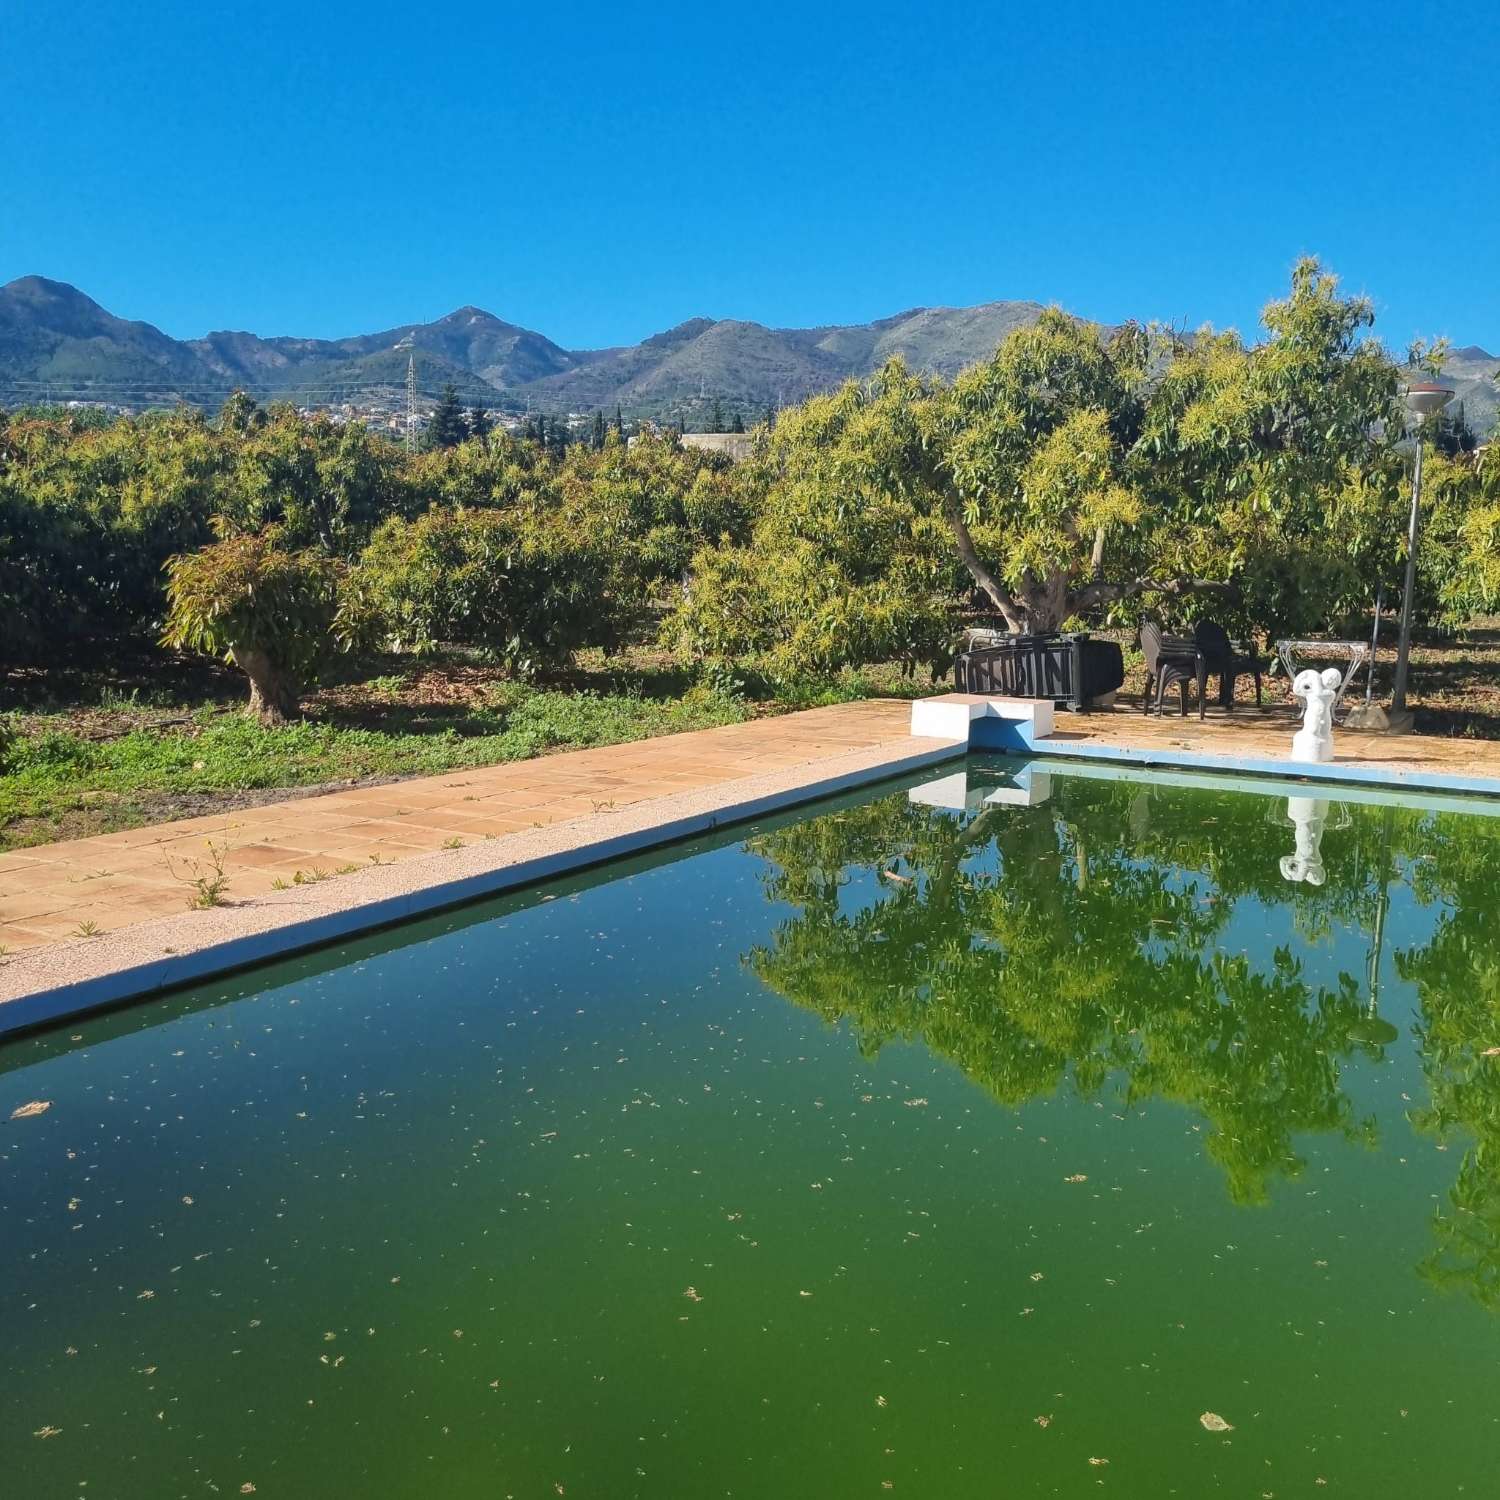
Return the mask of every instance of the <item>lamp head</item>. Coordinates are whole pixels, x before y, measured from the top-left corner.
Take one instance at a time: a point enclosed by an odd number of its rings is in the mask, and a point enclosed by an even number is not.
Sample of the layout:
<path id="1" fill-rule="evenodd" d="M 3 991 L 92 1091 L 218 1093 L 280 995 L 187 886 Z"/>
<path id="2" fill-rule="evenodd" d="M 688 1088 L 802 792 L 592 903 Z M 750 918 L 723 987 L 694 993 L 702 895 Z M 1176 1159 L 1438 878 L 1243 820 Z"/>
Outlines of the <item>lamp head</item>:
<path id="1" fill-rule="evenodd" d="M 1420 419 L 1438 412 L 1453 399 L 1454 393 L 1452 389 L 1433 382 L 1415 382 L 1406 387 L 1405 402 L 1408 410 Z"/>

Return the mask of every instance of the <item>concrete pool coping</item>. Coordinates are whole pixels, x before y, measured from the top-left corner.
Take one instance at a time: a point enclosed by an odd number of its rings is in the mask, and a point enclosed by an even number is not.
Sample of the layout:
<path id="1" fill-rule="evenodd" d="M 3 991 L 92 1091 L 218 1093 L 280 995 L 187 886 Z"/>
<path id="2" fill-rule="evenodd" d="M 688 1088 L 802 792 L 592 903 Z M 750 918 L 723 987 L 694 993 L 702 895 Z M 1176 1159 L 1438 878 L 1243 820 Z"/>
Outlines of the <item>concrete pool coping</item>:
<path id="1" fill-rule="evenodd" d="M 88 939 L 23 951 L 0 966 L 0 1036 L 62 1021 L 492 896 L 793 806 L 918 771 L 965 755 L 963 745 L 931 737 L 911 737 L 811 760 L 787 769 L 736 779 L 516 832 L 470 846 L 421 855 L 260 896 L 253 901 L 158 917 Z"/>

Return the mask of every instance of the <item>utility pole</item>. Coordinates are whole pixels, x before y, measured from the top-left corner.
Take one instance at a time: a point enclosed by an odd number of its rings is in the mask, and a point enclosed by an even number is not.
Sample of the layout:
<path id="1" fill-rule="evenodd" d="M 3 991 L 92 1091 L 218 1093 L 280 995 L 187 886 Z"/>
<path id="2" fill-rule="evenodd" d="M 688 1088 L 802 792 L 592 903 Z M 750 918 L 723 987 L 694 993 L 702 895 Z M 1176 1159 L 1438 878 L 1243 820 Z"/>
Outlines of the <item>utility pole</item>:
<path id="1" fill-rule="evenodd" d="M 1416 447 L 1408 528 L 1408 545 L 1390 718 L 1393 729 L 1404 730 L 1410 728 L 1410 717 L 1406 708 L 1406 702 L 1416 567 L 1416 551 L 1419 533 L 1422 466 L 1422 424 L 1424 419 L 1442 409 L 1453 397 L 1453 390 L 1432 382 L 1416 382 L 1406 390 L 1405 405 L 1414 418 Z"/>
<path id="2" fill-rule="evenodd" d="M 408 369 L 406 377 L 406 425 L 405 444 L 407 453 L 415 452 L 417 444 L 416 375 L 413 355 L 409 356 Z"/>

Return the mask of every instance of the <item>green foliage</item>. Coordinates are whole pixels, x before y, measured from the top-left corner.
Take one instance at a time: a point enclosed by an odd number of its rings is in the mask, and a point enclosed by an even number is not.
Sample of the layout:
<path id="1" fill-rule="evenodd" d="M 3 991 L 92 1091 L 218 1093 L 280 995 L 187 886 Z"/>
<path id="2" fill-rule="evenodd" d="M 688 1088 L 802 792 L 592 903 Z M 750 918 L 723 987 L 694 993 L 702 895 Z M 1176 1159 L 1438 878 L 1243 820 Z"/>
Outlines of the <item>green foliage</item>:
<path id="1" fill-rule="evenodd" d="M 1418 605 L 1423 616 L 1454 627 L 1466 624 L 1475 616 L 1500 612 L 1500 458 L 1493 444 L 1478 453 L 1460 452 L 1448 456 L 1440 450 L 1429 450 L 1424 457 L 1424 517 L 1419 549 Z"/>
<path id="2" fill-rule="evenodd" d="M 296 715 L 301 687 L 336 649 L 334 631 L 342 570 L 334 560 L 314 550 L 285 550 L 281 530 L 273 527 L 254 535 L 227 537 L 196 552 L 171 558 L 167 566 L 169 611 L 162 644 L 221 657 L 246 672 L 251 687 L 249 711 L 268 724 Z"/>
<path id="3" fill-rule="evenodd" d="M 749 498 L 723 460 L 650 440 L 628 449 L 616 434 L 592 453 L 582 444 L 559 451 L 498 435 L 410 456 L 358 424 L 303 417 L 286 405 L 264 408 L 242 393 L 231 398 L 212 424 L 187 411 L 104 423 L 79 423 L 71 414 L 0 415 L 0 605 L 8 617 L 0 648 L 8 661 L 38 660 L 79 642 L 119 636 L 153 639 L 161 635 L 165 614 L 163 563 L 222 536 L 251 536 L 276 528 L 283 551 L 313 550 L 349 561 L 358 555 L 379 525 L 391 517 L 415 518 L 434 505 L 524 509 L 546 531 L 545 517 L 562 518 L 576 531 L 588 566 L 608 550 L 608 586 L 631 590 L 635 614 L 647 609 L 654 592 L 678 578 L 695 548 L 706 540 L 744 532 Z M 555 536 L 536 545 L 558 553 L 565 539 Z"/>
<path id="4" fill-rule="evenodd" d="M 250 403 L 232 414 L 228 405 L 221 416 L 219 434 L 225 472 L 212 514 L 221 527 L 250 533 L 272 526 L 280 527 L 289 547 L 315 546 L 346 556 L 357 549 L 379 518 L 405 505 L 397 450 L 356 423 L 338 425 L 321 416 L 305 420 L 291 407 L 277 406 L 263 412 Z"/>
<path id="5" fill-rule="evenodd" d="M 0 607 L 8 618 L 0 649 L 10 660 L 24 660 L 93 633 L 155 626 L 161 619 L 161 567 L 168 556 L 206 541 L 221 479 L 214 435 L 195 415 L 184 413 L 78 429 L 69 422 L 13 419 L 0 429 Z"/>
<path id="6" fill-rule="evenodd" d="M 461 400 L 452 382 L 445 385 L 440 399 L 432 414 L 424 434 L 425 445 L 430 448 L 451 448 L 465 441 L 471 435 Z"/>
<path id="7" fill-rule="evenodd" d="M 706 543 L 747 538 L 760 498 L 756 477 L 716 456 L 685 448 L 667 438 L 642 434 L 630 444 L 610 438 L 598 452 L 583 444 L 573 445 L 556 474 L 556 498 L 567 523 L 579 533 L 608 543 L 624 586 L 645 603 L 679 582 L 688 572 L 694 551 Z"/>
<path id="8" fill-rule="evenodd" d="M 118 636 L 152 638 L 161 632 L 165 609 L 163 565 L 169 557 L 193 551 L 221 532 L 248 534 L 278 526 L 288 548 L 314 547 L 346 555 L 360 545 L 379 516 L 409 508 L 398 451 L 358 426 L 303 419 L 289 408 L 261 409 L 246 396 L 229 401 L 216 425 L 186 411 L 79 427 L 70 421 L 0 419 L 0 605 L 11 619 L 0 649 L 10 661 L 42 659 L 82 641 Z"/>
<path id="9" fill-rule="evenodd" d="M 942 663 L 949 653 L 961 573 L 941 521 L 932 515 L 922 432 L 915 418 L 927 389 L 895 362 L 868 386 L 853 385 L 783 412 L 763 454 L 741 469 L 740 481 L 763 495 L 761 511 L 745 541 L 729 539 L 701 550 L 693 560 L 690 585 L 664 627 L 666 641 L 702 659 L 753 658 L 774 678 L 788 680 L 865 662 L 895 660 L 911 666 Z"/>
<path id="10" fill-rule="evenodd" d="M 352 594 L 353 608 L 392 649 L 425 652 L 443 644 L 483 645 L 521 671 L 566 662 L 582 645 L 612 645 L 619 639 L 621 620 L 609 591 L 610 569 L 606 540 L 576 535 L 555 513 L 515 506 L 502 509 L 433 508 L 414 521 L 390 520 L 378 529 L 362 556 Z"/>
<path id="11" fill-rule="evenodd" d="M 756 465 L 762 501 L 748 542 L 711 545 L 694 560 L 694 587 L 669 618 L 666 639 L 705 658 L 758 656 L 787 677 L 886 657 L 942 666 L 968 609 L 988 609 L 1013 629 L 1058 629 L 1074 619 L 1134 624 L 1148 606 L 1184 625 L 1209 612 L 1240 632 L 1311 632 L 1366 614 L 1380 583 L 1392 599 L 1400 588 L 1404 470 L 1398 368 L 1366 334 L 1372 319 L 1366 300 L 1346 297 L 1314 260 L 1296 266 L 1289 295 L 1265 309 L 1266 341 L 1253 347 L 1205 328 L 1190 338 L 1130 325 L 1109 336 L 1055 312 L 1011 333 L 992 356 L 945 385 L 893 362 L 876 378 L 782 414 Z M 1449 467 L 1464 498 L 1436 534 L 1452 565 L 1426 599 L 1442 595 L 1449 614 L 1494 595 L 1495 526 L 1486 510 L 1469 514 L 1475 464 L 1461 454 Z"/>

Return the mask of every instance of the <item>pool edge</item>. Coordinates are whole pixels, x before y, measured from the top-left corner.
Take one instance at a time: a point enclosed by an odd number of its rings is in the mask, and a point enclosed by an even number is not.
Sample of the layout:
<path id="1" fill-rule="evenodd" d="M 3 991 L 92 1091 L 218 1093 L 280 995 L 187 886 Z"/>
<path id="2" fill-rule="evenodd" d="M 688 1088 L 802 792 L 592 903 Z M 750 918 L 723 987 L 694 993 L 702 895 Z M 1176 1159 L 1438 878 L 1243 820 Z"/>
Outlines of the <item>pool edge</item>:
<path id="1" fill-rule="evenodd" d="M 1396 791 L 1453 793 L 1486 797 L 1500 797 L 1500 777 L 1464 776 L 1429 770 L 1405 770 L 1389 764 L 1361 761 L 1307 763 L 1263 757 L 1184 750 L 1176 752 L 1114 745 L 1084 744 L 1043 736 L 1036 739 L 1027 752 L 1063 759 L 1091 760 L 1148 768 L 1166 768 L 1274 778 L 1285 782 L 1339 786 L 1364 785 Z"/>
<path id="2" fill-rule="evenodd" d="M 296 888 L 248 903 L 160 917 L 77 943 L 55 944 L 17 954 L 0 967 L 0 1038 L 28 1031 L 262 964 L 711 831 L 967 755 L 964 742 L 914 737 L 802 763 L 789 769 L 720 783 L 485 841 L 462 850 L 439 852 L 357 872 L 339 880 Z"/>
<path id="3" fill-rule="evenodd" d="M 1371 786 L 1397 791 L 1447 793 L 1500 799 L 1500 775 L 1456 774 L 1427 765 L 1406 767 L 1377 759 L 1336 759 L 1324 762 L 1305 762 L 1263 753 L 1208 751 L 1181 746 L 1102 742 L 1081 737 L 1078 729 L 1059 729 L 1051 701 L 949 692 L 912 703 L 911 732 L 937 734 L 962 744 L 966 750 L 1094 761 L 1146 768 L 1165 768 L 1273 778 L 1296 783 Z M 1087 734 L 1086 719 L 1079 726 Z"/>

